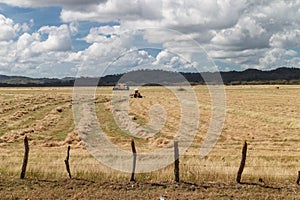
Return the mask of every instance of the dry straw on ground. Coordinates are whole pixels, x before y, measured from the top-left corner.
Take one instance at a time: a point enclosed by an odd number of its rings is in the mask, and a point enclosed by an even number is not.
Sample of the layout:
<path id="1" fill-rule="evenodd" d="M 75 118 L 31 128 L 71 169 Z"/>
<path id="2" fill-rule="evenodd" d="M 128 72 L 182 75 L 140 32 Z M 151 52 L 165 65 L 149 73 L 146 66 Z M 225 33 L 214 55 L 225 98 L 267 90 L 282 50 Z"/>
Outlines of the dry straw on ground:
<path id="1" fill-rule="evenodd" d="M 248 141 L 248 155 L 242 180 L 250 182 L 257 182 L 260 178 L 267 184 L 283 184 L 288 185 L 294 183 L 299 169 L 300 143 L 300 88 L 296 86 L 280 86 L 280 90 L 274 86 L 226 86 L 227 100 L 226 119 L 221 136 L 213 151 L 204 159 L 199 158 L 198 153 L 209 124 L 211 115 L 211 105 L 208 91 L 205 86 L 198 86 L 194 88 L 198 97 L 200 113 L 200 123 L 199 130 L 192 145 L 182 157 L 180 163 L 181 179 L 190 182 L 197 184 L 212 182 L 220 182 L 227 184 L 234 182 L 240 159 L 240 153 L 244 140 Z M 0 177 L 5 179 L 9 177 L 18 177 L 23 155 L 23 145 L 22 141 L 25 135 L 29 137 L 30 154 L 27 177 L 51 180 L 56 180 L 67 177 L 63 161 L 65 157 L 66 146 L 71 145 L 70 165 L 73 177 L 94 181 L 101 180 L 120 182 L 127 180 L 128 175 L 103 166 L 86 151 L 74 127 L 72 108 L 72 88 L 0 88 Z M 160 87 L 142 87 L 141 90 L 146 99 L 131 99 L 129 112 L 135 123 L 146 125 L 150 123 L 149 110 L 154 104 L 159 104 L 165 108 L 166 119 L 163 127 L 155 136 L 136 140 L 137 152 L 150 151 L 154 148 L 161 148 L 169 144 L 180 123 L 180 110 L 177 99 L 170 91 Z M 131 137 L 125 134 L 117 127 L 110 109 L 111 88 L 98 88 L 95 101 L 97 116 L 102 123 L 102 129 L 107 133 L 110 140 L 123 149 L 130 151 L 130 145 Z M 137 174 L 135 178 L 143 182 L 163 182 L 173 179 L 173 167 L 167 167 L 159 171 L 145 174 Z"/>

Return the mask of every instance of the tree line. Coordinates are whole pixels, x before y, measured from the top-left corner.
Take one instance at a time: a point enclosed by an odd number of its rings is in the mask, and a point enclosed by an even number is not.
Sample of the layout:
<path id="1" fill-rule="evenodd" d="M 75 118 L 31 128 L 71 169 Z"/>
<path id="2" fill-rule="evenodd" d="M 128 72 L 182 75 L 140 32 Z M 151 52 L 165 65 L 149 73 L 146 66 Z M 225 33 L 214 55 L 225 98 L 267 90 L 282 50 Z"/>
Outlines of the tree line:
<path id="1" fill-rule="evenodd" d="M 94 86 L 95 84 L 99 86 L 114 86 L 119 82 L 126 83 L 129 85 L 154 85 L 181 84 L 186 81 L 193 85 L 202 84 L 218 84 L 223 83 L 227 85 L 256 84 L 300 84 L 300 68 L 292 68 L 282 67 L 273 70 L 265 71 L 254 69 L 247 69 L 243 71 L 214 72 L 192 73 L 183 72 L 177 73 L 169 71 L 155 70 L 143 70 L 133 71 L 125 74 L 117 74 L 100 77 L 66 77 L 61 79 L 57 78 L 33 78 L 21 76 L 10 76 L 0 75 L 0 87 L 53 87 L 74 86 L 76 82 L 83 86 Z M 217 77 L 221 74 L 222 81 Z"/>

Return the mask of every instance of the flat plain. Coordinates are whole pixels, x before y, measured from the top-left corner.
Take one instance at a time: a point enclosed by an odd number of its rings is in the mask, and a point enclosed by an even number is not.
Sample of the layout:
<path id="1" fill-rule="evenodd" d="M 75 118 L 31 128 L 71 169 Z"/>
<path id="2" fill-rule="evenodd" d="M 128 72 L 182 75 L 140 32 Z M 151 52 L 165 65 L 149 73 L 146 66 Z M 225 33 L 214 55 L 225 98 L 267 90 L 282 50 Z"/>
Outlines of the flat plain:
<path id="1" fill-rule="evenodd" d="M 197 98 L 200 116 L 198 129 L 193 142 L 186 152 L 180 158 L 180 183 L 173 182 L 173 164 L 162 169 L 148 173 L 136 174 L 136 183 L 129 182 L 130 174 L 117 171 L 103 165 L 88 152 L 76 131 L 73 118 L 72 103 L 73 88 L 0 88 L 0 193 L 1 199 L 131 199 L 158 199 L 162 197 L 166 199 L 202 199 L 213 198 L 230 199 L 234 198 L 255 199 L 299 199 L 300 186 L 295 185 L 300 165 L 300 87 L 285 85 L 250 85 L 246 86 L 226 86 L 226 116 L 222 131 L 217 143 L 209 155 L 203 158 L 199 157 L 199 151 L 209 126 L 212 114 L 212 106 L 209 91 L 205 86 L 193 86 Z M 144 138 L 135 138 L 137 151 L 142 152 L 152 151 L 172 144 L 172 138 L 180 126 L 181 109 L 179 101 L 171 91 L 163 87 L 139 87 L 140 91 L 145 98 L 139 99 L 130 98 L 129 105 L 129 113 L 135 123 L 144 126 L 152 122 L 149 112 L 152 106 L 158 105 L 163 108 L 166 117 L 164 125 L 158 133 L 152 137 Z M 132 137 L 120 129 L 114 119 L 111 109 L 112 87 L 99 87 L 96 91 L 94 102 L 98 119 L 101 123 L 101 127 L 113 143 L 122 149 L 130 151 L 130 144 Z M 241 158 L 241 152 L 244 141 L 248 142 L 248 150 L 245 169 L 242 178 L 243 185 L 234 182 Z M 29 138 L 30 153 L 26 176 L 24 180 L 19 179 L 23 158 L 24 149 L 23 142 L 25 135 Z M 68 144 L 71 146 L 70 165 L 73 179 L 69 179 L 65 168 L 64 161 Z"/>

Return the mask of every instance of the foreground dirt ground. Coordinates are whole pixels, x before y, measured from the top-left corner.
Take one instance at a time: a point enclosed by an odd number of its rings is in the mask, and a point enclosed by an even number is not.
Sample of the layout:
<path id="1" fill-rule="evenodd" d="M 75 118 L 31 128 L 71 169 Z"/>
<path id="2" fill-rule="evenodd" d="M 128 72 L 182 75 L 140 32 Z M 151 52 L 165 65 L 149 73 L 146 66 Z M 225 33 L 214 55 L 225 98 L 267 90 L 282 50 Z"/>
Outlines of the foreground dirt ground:
<path id="1" fill-rule="evenodd" d="M 15 178 L 11 179 L 5 178 L 0 178 L 0 193 L 1 199 L 108 199 L 180 199 L 300 199 L 300 186 L 294 185 L 270 185 L 247 183 L 242 184 L 230 183 L 227 184 L 214 182 L 209 183 L 197 184 L 182 182 L 177 183 L 173 182 L 164 182 L 158 183 L 152 182 L 142 183 L 138 182 L 134 183 L 126 182 L 106 182 L 102 181 L 96 182 L 87 180 L 77 179 L 46 180 L 30 179 L 21 180 Z"/>

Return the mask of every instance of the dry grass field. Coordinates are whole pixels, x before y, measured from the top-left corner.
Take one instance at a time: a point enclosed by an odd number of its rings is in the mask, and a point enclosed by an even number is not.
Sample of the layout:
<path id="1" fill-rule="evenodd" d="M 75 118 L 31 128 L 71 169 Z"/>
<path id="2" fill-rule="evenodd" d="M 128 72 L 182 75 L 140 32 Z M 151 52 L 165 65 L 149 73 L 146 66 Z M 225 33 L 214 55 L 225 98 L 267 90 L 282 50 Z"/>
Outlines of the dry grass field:
<path id="1" fill-rule="evenodd" d="M 300 164 L 300 86 L 279 86 L 269 85 L 267 86 L 226 86 L 226 118 L 222 133 L 215 147 L 208 156 L 203 159 L 199 157 L 199 150 L 208 128 L 211 116 L 211 103 L 209 93 L 205 86 L 194 86 L 197 95 L 200 114 L 199 127 L 193 143 L 184 155 L 180 156 L 180 177 L 183 182 L 173 183 L 173 166 L 169 166 L 157 171 L 136 175 L 137 183 L 129 183 L 130 174 L 119 172 L 104 166 L 91 156 L 84 146 L 76 132 L 73 120 L 72 103 L 72 96 L 73 88 L 0 88 L 0 199 L 138 199 L 158 199 L 162 197 L 166 199 L 204 199 L 211 198 L 230 199 L 234 198 L 255 199 L 299 199 L 300 186 L 295 185 Z M 180 122 L 180 109 L 178 100 L 170 91 L 162 87 L 141 87 L 140 91 L 146 98 L 138 99 L 130 99 L 130 106 L 129 111 L 135 122 L 141 125 L 150 124 L 149 110 L 152 106 L 158 104 L 164 107 L 167 118 L 163 127 L 155 136 L 143 139 L 136 139 L 136 147 L 138 152 L 149 151 L 163 147 L 171 142 L 174 134 L 178 129 Z M 131 137 L 120 130 L 113 118 L 110 102 L 112 91 L 112 87 L 99 87 L 96 92 L 95 103 L 98 118 L 101 122 L 101 128 L 106 132 L 113 143 L 126 150 L 130 150 Z M 248 151 L 245 169 L 241 180 L 246 184 L 236 184 L 235 179 L 241 157 L 241 151 L 244 140 L 248 142 Z M 23 140 L 26 134 L 29 139 L 30 150 L 28 167 L 25 180 L 19 180 L 24 151 Z M 69 180 L 65 169 L 64 161 L 68 144 L 71 146 L 70 165 L 73 179 Z M 263 182 L 257 182 L 261 178 Z"/>

